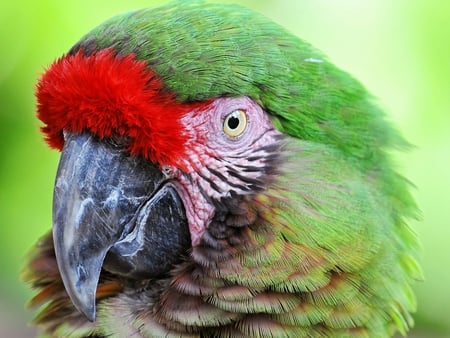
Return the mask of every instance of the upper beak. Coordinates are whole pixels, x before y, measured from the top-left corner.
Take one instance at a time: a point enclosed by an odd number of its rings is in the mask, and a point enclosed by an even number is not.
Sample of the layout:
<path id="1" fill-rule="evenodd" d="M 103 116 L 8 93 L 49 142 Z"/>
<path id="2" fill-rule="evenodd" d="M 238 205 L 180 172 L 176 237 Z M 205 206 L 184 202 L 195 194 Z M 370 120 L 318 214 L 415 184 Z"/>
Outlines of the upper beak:
<path id="1" fill-rule="evenodd" d="M 154 164 L 137 156 L 131 156 L 127 151 L 100 140 L 88 133 L 78 135 L 67 134 L 58 169 L 54 191 L 53 214 L 53 235 L 57 262 L 65 288 L 77 309 L 87 316 L 92 322 L 95 318 L 95 295 L 102 267 L 107 270 L 131 278 L 147 278 L 160 276 L 167 273 L 170 269 L 186 252 L 190 245 L 190 237 L 183 205 L 174 185 L 169 182 Z"/>

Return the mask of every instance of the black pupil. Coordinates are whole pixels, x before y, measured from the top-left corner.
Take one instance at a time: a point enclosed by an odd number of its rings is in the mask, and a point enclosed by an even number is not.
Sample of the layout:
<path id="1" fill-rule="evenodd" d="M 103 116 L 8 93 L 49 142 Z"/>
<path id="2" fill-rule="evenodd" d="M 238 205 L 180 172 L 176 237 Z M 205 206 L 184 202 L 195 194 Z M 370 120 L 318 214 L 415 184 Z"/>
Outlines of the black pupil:
<path id="1" fill-rule="evenodd" d="M 236 129 L 239 125 L 240 122 L 239 118 L 233 115 L 228 119 L 227 123 L 229 128 L 232 130 Z"/>

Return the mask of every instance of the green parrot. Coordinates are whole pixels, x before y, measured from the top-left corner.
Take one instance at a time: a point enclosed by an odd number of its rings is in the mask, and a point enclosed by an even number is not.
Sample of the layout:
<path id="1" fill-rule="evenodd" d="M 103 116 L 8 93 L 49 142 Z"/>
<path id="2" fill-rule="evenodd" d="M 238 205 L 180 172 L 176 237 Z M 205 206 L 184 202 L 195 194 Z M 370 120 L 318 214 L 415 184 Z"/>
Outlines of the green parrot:
<path id="1" fill-rule="evenodd" d="M 411 315 L 416 306 L 411 284 L 422 277 L 418 260 L 419 241 L 406 222 L 419 214 L 409 191 L 411 184 L 394 170 L 390 151 L 409 146 L 392 127 L 363 85 L 330 63 L 320 52 L 263 16 L 235 5 L 214 4 L 198 1 L 173 1 L 161 6 L 117 15 L 94 29 L 45 70 L 37 84 L 37 111 L 47 143 L 62 152 L 54 187 L 53 228 L 31 252 L 22 277 L 37 291 L 29 306 L 40 307 L 33 322 L 44 334 L 59 337 L 390 337 L 397 332 L 404 334 L 414 325 Z"/>

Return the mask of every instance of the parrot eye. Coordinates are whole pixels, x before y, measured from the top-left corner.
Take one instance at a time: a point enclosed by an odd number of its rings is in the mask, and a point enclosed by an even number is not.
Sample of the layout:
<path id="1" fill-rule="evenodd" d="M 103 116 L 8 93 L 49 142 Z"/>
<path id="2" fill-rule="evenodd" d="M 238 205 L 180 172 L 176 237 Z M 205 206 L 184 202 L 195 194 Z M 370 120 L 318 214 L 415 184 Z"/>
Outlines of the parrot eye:
<path id="1" fill-rule="evenodd" d="M 244 131 L 247 125 L 247 118 L 246 114 L 244 110 L 239 109 L 232 112 L 225 116 L 223 127 L 223 131 L 230 137 L 236 137 L 241 135 Z"/>

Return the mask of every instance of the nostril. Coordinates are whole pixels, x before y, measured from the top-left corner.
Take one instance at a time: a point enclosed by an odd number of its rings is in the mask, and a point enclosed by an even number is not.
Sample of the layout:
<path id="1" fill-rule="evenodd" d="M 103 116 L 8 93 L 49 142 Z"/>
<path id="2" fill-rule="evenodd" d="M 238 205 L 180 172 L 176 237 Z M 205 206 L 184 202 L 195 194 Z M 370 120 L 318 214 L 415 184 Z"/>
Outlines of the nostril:
<path id="1" fill-rule="evenodd" d="M 173 167 L 167 165 L 163 165 L 161 168 L 161 172 L 162 172 L 166 179 L 170 179 L 174 177 L 174 172 Z"/>

